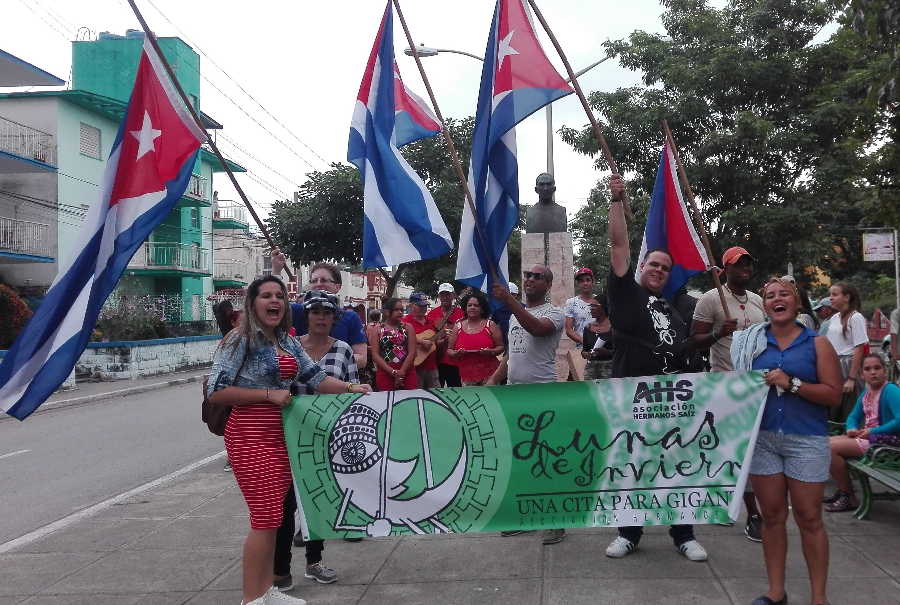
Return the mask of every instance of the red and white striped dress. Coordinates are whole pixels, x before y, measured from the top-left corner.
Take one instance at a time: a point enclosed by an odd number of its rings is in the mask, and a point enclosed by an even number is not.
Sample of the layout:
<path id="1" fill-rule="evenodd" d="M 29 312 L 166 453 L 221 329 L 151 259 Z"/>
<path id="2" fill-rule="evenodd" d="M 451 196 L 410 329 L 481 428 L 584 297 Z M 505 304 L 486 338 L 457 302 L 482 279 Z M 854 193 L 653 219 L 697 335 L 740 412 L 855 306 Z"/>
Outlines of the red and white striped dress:
<path id="1" fill-rule="evenodd" d="M 249 509 L 251 529 L 276 529 L 281 525 L 284 498 L 291 486 L 292 480 L 283 432 L 281 409 L 275 404 L 263 403 L 258 404 L 234 406 L 228 420 L 224 436 L 226 449 L 235 477 Z M 282 356 L 277 356 L 281 379 L 289 379 L 296 375 L 298 368 L 297 360 L 291 355 Z"/>

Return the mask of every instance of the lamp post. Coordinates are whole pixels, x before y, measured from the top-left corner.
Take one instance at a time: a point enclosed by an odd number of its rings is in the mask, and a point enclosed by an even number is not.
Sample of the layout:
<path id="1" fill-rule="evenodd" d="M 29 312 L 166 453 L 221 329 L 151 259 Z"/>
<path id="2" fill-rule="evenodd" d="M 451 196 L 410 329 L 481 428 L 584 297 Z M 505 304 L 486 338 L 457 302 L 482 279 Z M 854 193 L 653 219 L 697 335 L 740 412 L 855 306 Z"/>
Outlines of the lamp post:
<path id="1" fill-rule="evenodd" d="M 546 122 L 547 160 L 547 166 L 546 170 L 549 174 L 554 175 L 553 144 L 553 124 L 552 103 L 545 106 Z M 451 49 L 443 49 L 428 47 L 421 43 L 417 50 L 418 55 L 423 58 L 436 56 L 440 53 L 450 53 L 463 55 L 477 60 L 483 62 L 483 58 L 470 52 Z M 579 77 L 612 57 L 607 56 L 600 59 L 576 73 L 575 78 Z M 403 51 L 406 56 L 413 56 L 415 54 L 411 48 L 407 48 Z M 565 79 L 568 84 L 572 79 Z"/>

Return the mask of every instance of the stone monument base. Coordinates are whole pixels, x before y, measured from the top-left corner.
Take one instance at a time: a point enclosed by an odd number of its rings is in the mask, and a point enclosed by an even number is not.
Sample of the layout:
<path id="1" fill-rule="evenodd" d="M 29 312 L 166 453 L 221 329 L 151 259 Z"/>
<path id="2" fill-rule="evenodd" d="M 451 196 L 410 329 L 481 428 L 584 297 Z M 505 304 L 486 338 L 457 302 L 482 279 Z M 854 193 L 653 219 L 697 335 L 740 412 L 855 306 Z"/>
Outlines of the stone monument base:
<path id="1" fill-rule="evenodd" d="M 574 295 L 574 259 L 571 233 L 566 232 L 556 233 L 525 233 L 522 237 L 522 270 L 528 270 L 535 264 L 547 266 L 552 272 L 554 277 L 549 295 L 551 304 L 563 308 L 566 300 Z M 568 353 L 572 352 L 571 357 L 580 360 L 580 351 L 575 347 L 575 343 L 563 333 L 557 352 L 556 363 L 558 381 L 566 381 L 572 370 Z M 577 370 L 573 374 L 577 377 Z"/>

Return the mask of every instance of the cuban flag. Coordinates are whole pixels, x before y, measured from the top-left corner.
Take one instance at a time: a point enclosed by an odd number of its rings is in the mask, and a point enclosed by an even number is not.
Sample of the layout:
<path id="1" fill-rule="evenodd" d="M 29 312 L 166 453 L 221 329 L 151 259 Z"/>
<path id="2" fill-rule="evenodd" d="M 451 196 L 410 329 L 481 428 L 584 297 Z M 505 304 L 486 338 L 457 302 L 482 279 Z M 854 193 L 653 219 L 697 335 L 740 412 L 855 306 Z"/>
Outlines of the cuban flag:
<path id="1" fill-rule="evenodd" d="M 81 231 L 81 237 L 66 265 L 62 265 L 43 302 L 4 358 L 0 370 L 0 409 L 22 421 L 51 395 L 68 376 L 87 344 L 101 309 L 136 250 L 175 206 L 186 189 L 204 133 L 184 106 L 153 48 L 145 41 L 132 94 L 106 165 L 98 202 L 92 205 Z"/>
<path id="2" fill-rule="evenodd" d="M 424 101 L 409 90 L 402 81 L 394 56 L 391 5 L 389 1 L 367 64 L 353 114 L 348 146 L 348 160 L 359 168 L 364 190 L 363 267 L 383 267 L 441 256 L 453 249 L 453 241 L 429 191 L 422 180 L 399 152 L 399 147 L 420 139 L 437 135 L 442 128 Z"/>
<path id="3" fill-rule="evenodd" d="M 479 94 L 468 181 L 474 198 L 476 217 L 472 215 L 467 203 L 463 209 L 456 274 L 456 279 L 483 291 L 488 291 L 491 266 L 499 269 L 498 277 L 508 283 L 507 242 L 519 218 L 518 169 L 514 126 L 539 109 L 573 91 L 548 60 L 537 39 L 526 0 L 498 0 L 489 33 Z M 486 241 L 481 242 L 475 231 L 475 220 L 479 225 Z"/>
<path id="4" fill-rule="evenodd" d="M 672 148 L 666 141 L 661 152 L 659 166 L 652 195 L 639 259 L 643 259 L 647 250 L 660 249 L 666 250 L 672 257 L 673 265 L 669 279 L 663 291 L 663 297 L 670 298 L 694 275 L 707 270 L 712 264 L 692 222 L 690 213 L 685 204 L 677 173 L 677 167 Z M 638 279 L 639 267 L 634 276 Z"/>

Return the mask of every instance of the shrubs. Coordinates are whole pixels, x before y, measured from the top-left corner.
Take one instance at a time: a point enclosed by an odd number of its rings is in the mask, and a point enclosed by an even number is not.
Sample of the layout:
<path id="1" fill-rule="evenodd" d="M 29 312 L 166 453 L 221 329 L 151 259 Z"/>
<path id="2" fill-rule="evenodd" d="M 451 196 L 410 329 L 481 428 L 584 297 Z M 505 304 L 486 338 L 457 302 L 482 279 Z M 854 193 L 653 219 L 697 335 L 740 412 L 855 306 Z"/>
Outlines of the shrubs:
<path id="1" fill-rule="evenodd" d="M 0 283 L 0 349 L 8 349 L 28 321 L 32 317 L 33 313 L 14 289 Z"/>

